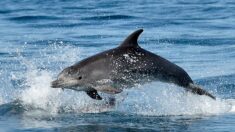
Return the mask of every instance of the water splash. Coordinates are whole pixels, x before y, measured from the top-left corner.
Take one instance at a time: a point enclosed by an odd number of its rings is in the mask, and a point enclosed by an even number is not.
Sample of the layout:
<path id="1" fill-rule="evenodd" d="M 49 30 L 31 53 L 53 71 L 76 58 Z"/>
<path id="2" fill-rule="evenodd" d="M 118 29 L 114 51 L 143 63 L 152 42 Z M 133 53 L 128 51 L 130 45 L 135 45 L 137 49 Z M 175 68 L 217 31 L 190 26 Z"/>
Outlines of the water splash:
<path id="1" fill-rule="evenodd" d="M 106 111 L 113 107 L 107 106 L 107 100 L 101 101 L 97 101 L 89 98 L 84 92 L 79 92 L 81 93 L 75 91 L 69 90 L 62 91 L 61 89 L 54 89 L 49 86 L 51 82 L 53 77 L 57 76 L 58 72 L 53 71 L 56 69 L 49 70 L 48 68 L 40 69 L 40 67 L 46 67 L 39 65 L 46 64 L 51 65 L 52 63 L 56 63 L 56 61 L 60 61 L 64 60 L 63 64 L 59 63 L 58 65 L 71 65 L 71 63 L 75 63 L 73 59 L 79 58 L 79 49 L 71 46 L 64 46 L 52 45 L 50 50 L 59 50 L 56 55 L 51 56 L 47 54 L 47 50 L 41 50 L 45 52 L 40 52 L 41 56 L 47 57 L 42 59 L 49 61 L 43 64 L 40 60 L 32 59 L 27 59 L 20 55 L 19 56 L 21 63 L 26 67 L 26 71 L 24 74 L 25 79 L 24 84 L 24 89 L 20 92 L 19 99 L 23 105 L 35 110 L 42 110 L 47 113 L 56 114 L 63 112 L 75 112 L 79 113 L 83 112 L 90 113 L 90 112 L 94 113 Z M 35 114 L 35 112 L 29 112 L 29 109 L 26 114 Z M 71 51 L 67 54 L 62 52 Z M 58 69 L 61 66 L 57 66 Z"/>
<path id="2" fill-rule="evenodd" d="M 230 111 L 232 107 L 232 105 L 226 100 L 220 99 L 214 100 L 206 96 L 201 96 L 186 92 L 180 87 L 178 87 L 172 84 L 167 84 L 159 82 L 155 82 L 141 86 L 138 90 L 131 89 L 133 90 L 128 90 L 128 95 L 124 102 L 120 105 L 118 110 L 125 112 L 129 111 L 132 112 L 139 114 L 146 115 L 189 115 L 210 114 L 217 114 L 226 113 Z"/>
<path id="3" fill-rule="evenodd" d="M 37 108 L 39 108 L 47 110 L 53 113 L 56 113 L 59 105 L 58 102 L 52 100 L 58 100 L 58 96 L 62 90 L 49 88 L 50 84 L 50 82 L 52 79 L 48 72 L 43 71 L 38 73 L 36 70 L 31 70 L 27 73 L 27 77 L 26 84 L 28 88 L 25 89 L 20 96 L 20 98 L 23 102 L 26 105 L 30 104 Z"/>
<path id="4" fill-rule="evenodd" d="M 227 99 L 227 101 L 226 99 L 227 103 L 229 103 L 231 107 L 231 108 L 229 112 L 230 113 L 235 113 L 235 100 L 233 99 Z"/>
<path id="5" fill-rule="evenodd" d="M 80 93 L 75 91 L 69 90 L 62 91 L 61 89 L 54 89 L 50 87 L 50 83 L 52 80 L 52 75 L 50 74 L 46 71 L 40 71 L 33 70 L 35 71 L 30 71 L 27 76 L 28 76 L 27 81 L 28 88 L 23 91 L 21 95 L 21 101 L 22 99 L 24 105 L 30 105 L 38 109 L 42 109 L 53 114 L 57 114 L 63 112 L 67 113 L 69 112 L 82 113 L 87 112 L 85 113 L 90 113 L 90 112 L 94 113 L 106 111 L 111 106 L 105 105 L 107 103 L 103 101 L 98 101 L 90 99 L 85 93 L 86 92 L 80 92 Z"/>
<path id="6" fill-rule="evenodd" d="M 221 99 L 213 100 L 205 96 L 200 96 L 185 92 L 183 89 L 172 84 L 168 84 L 159 82 L 154 82 L 133 88 L 124 90 L 123 93 L 115 95 L 116 99 L 116 106 L 112 106 L 108 105 L 107 101 L 109 97 L 102 93 L 106 100 L 102 101 L 93 100 L 83 92 L 79 92 L 68 90 L 63 91 L 60 89 L 54 89 L 50 87 L 50 83 L 56 76 L 61 69 L 72 64 L 81 59 L 80 56 L 80 49 L 76 47 L 63 45 L 53 44 L 40 51 L 39 58 L 27 58 L 19 54 L 17 59 L 19 59 L 22 65 L 26 66 L 26 70 L 24 74 L 19 76 L 15 75 L 11 77 L 23 79 L 23 87 L 17 96 L 23 106 L 25 111 L 24 114 L 37 117 L 46 114 L 53 115 L 63 113 L 96 113 L 110 111 L 114 111 L 132 114 L 151 115 L 157 116 L 162 115 L 183 115 L 214 114 L 218 114 L 230 112 L 234 112 L 235 103 L 231 103 L 231 101 Z M 0 103 L 4 102 L 4 98 L 0 99 Z M 51 51 L 55 51 L 52 55 Z"/>
<path id="7" fill-rule="evenodd" d="M 62 112 L 83 113 L 93 113 L 109 111 L 117 111 L 125 113 L 139 114 L 144 115 L 182 115 L 215 114 L 227 113 L 231 110 L 233 106 L 225 100 L 220 99 L 214 100 L 206 96 L 200 96 L 185 92 L 181 87 L 178 87 L 172 84 L 168 84 L 159 82 L 155 82 L 143 85 L 136 88 L 124 90 L 125 91 L 121 94 L 116 95 L 117 101 L 116 107 L 114 108 L 110 106 L 104 101 L 98 101 L 91 99 L 83 92 L 78 92 L 70 90 L 63 91 L 59 89 L 54 89 L 50 88 L 50 84 L 53 75 L 46 71 L 42 71 L 34 69 L 29 69 L 26 75 L 27 77 L 26 81 L 28 88 L 23 91 L 21 95 L 21 99 L 25 105 L 31 105 L 35 108 L 42 109 L 53 114 L 57 114 Z"/>
<path id="8" fill-rule="evenodd" d="M 3 104 L 3 100 L 1 96 L 0 99 L 0 105 Z"/>

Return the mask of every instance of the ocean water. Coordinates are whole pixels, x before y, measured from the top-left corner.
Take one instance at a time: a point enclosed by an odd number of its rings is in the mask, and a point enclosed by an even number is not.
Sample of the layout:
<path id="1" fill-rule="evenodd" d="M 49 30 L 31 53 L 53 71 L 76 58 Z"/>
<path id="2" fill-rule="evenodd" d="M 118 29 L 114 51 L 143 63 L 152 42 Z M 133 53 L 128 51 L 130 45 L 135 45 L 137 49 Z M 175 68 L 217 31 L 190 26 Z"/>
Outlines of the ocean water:
<path id="1" fill-rule="evenodd" d="M 0 132 L 24 131 L 144 131 L 235 131 L 235 4 L 235 0 L 166 0 L 132 0 L 128 1 L 120 0 L 110 0 L 97 1 L 83 0 L 79 1 L 75 0 L 53 0 L 49 1 L 33 0 L 0 0 L 0 19 Z M 140 46 L 173 62 L 185 69 L 195 82 L 217 97 L 217 101 L 204 96 L 198 96 L 186 92 L 181 88 L 174 85 L 158 82 L 153 82 L 133 88 L 124 90 L 122 93 L 115 95 L 117 102 L 115 106 L 108 106 L 105 101 L 98 101 L 90 99 L 84 92 L 80 92 L 50 88 L 50 83 L 62 69 L 77 62 L 82 59 L 99 52 L 118 46 L 128 34 L 142 27 L 144 30 L 139 39 Z"/>

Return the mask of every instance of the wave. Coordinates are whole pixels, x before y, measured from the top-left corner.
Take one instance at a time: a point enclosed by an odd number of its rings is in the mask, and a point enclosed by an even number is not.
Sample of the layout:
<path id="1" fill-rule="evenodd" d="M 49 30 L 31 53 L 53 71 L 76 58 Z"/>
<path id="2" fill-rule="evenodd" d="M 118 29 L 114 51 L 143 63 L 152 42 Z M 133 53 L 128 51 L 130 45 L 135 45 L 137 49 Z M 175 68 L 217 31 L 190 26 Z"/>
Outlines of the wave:
<path id="1" fill-rule="evenodd" d="M 110 20 L 125 19 L 131 19 L 136 18 L 136 17 L 128 15 L 108 15 L 104 16 L 95 16 L 82 18 L 82 20 Z"/>
<path id="2" fill-rule="evenodd" d="M 41 49 L 40 58 L 35 58 L 35 54 L 33 58 L 28 57 L 18 56 L 16 59 L 20 61 L 21 65 L 25 66 L 26 72 L 21 72 L 21 74 L 18 78 L 16 74 L 12 80 L 17 79 L 22 80 L 14 84 L 21 88 L 16 94 L 8 93 L 8 95 L 17 95 L 13 101 L 6 101 L 4 97 L 1 98 L 0 112 L 2 116 L 14 115 L 16 114 L 21 115 L 34 116 L 36 117 L 44 115 L 56 115 L 66 113 L 90 113 L 113 112 L 119 112 L 127 114 L 133 114 L 153 116 L 184 115 L 207 115 L 220 114 L 234 112 L 235 103 L 235 99 L 221 99 L 217 94 L 217 100 L 213 100 L 205 96 L 199 96 L 186 92 L 180 87 L 170 84 L 158 82 L 153 82 L 148 84 L 137 86 L 134 88 L 126 89 L 121 93 L 114 96 L 110 96 L 106 94 L 101 95 L 106 99 L 102 101 L 93 100 L 83 92 L 79 92 L 68 90 L 63 91 L 60 89 L 54 89 L 50 87 L 50 83 L 60 70 L 80 59 L 82 52 L 78 47 L 59 44 L 45 46 L 45 49 Z M 112 97 L 116 98 L 116 105 L 110 105 L 106 102 Z M 198 83 L 205 85 L 199 80 Z M 216 91 L 211 91 L 216 95 Z M 53 53 L 47 51 L 54 51 Z M 39 67 L 44 67 L 43 69 Z M 51 68 L 52 63 L 53 67 Z"/>
<path id="3" fill-rule="evenodd" d="M 7 14 L 11 12 L 12 11 L 6 10 L 0 10 L 0 14 Z"/>
<path id="4" fill-rule="evenodd" d="M 25 16 L 11 17 L 7 19 L 13 21 L 28 22 L 32 21 L 45 20 L 59 20 L 63 18 L 52 16 L 42 16 L 36 15 L 38 16 L 33 16 L 27 15 L 29 16 Z"/>
<path id="5" fill-rule="evenodd" d="M 0 105 L 0 110 L 1 116 L 24 115 L 36 117 L 44 115 L 49 115 L 51 116 L 61 114 L 70 113 L 74 114 L 85 113 L 93 113 L 112 112 L 116 112 L 126 114 L 135 114 L 139 115 L 158 116 L 181 115 L 210 115 L 230 113 L 235 113 L 235 99 L 223 99 L 217 98 L 217 100 L 213 100 L 205 96 L 200 96 L 189 93 L 184 92 L 182 89 L 175 86 L 158 83 L 155 82 L 147 85 L 142 86 L 136 89 L 130 89 L 126 90 L 121 94 L 115 96 L 117 101 L 115 106 L 109 105 L 107 102 L 107 96 L 105 101 L 98 101 L 90 99 L 85 93 L 80 92 L 80 93 L 68 90 L 64 91 L 57 89 L 53 89 L 48 87 L 42 87 L 42 83 L 38 82 L 36 85 L 22 92 L 21 98 L 12 102 Z M 45 78 L 46 81 L 48 78 Z"/>
<path id="6" fill-rule="evenodd" d="M 234 44 L 235 42 L 235 40 L 232 38 L 205 38 L 207 39 L 199 38 L 201 39 L 191 38 L 186 39 L 184 38 L 179 38 L 173 39 L 175 38 L 170 39 L 168 38 L 166 39 L 162 38 L 164 39 L 154 40 L 149 40 L 150 42 L 169 43 L 179 45 L 191 45 L 208 46 L 214 46 L 227 45 L 229 46 Z"/>

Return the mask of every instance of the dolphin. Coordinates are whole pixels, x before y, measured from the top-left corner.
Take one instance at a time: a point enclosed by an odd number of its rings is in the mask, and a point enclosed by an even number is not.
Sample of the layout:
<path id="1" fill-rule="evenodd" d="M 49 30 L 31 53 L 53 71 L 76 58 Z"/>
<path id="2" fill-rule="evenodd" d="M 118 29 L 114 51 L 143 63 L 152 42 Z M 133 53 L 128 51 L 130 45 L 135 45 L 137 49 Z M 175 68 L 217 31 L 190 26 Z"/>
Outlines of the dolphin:
<path id="1" fill-rule="evenodd" d="M 187 73 L 187 72 L 177 65 L 160 56 L 155 54 L 140 47 L 137 41 L 139 36 L 143 31 L 143 29 L 139 29 L 131 34 L 117 47 L 97 54 L 84 59 L 73 65 L 66 68 L 60 73 L 55 81 L 52 81 L 51 86 L 53 88 L 65 88 L 74 90 L 79 91 L 84 91 L 93 99 L 102 100 L 102 98 L 97 91 L 106 93 L 111 94 L 117 94 L 121 92 L 125 88 L 130 88 L 135 86 L 138 84 L 142 84 L 154 81 L 159 81 L 169 83 L 174 83 L 174 84 L 184 88 L 187 91 L 200 95 L 206 95 L 214 99 L 216 98 L 206 91 L 202 89 L 199 85 L 195 84 Z"/>

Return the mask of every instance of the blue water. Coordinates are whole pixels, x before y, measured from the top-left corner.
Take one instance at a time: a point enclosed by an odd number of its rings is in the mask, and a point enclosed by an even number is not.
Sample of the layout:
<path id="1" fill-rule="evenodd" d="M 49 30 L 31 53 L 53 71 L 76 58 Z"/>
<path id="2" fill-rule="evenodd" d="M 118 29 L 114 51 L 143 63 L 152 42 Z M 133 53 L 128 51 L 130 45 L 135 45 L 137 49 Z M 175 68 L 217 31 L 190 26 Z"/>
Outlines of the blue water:
<path id="1" fill-rule="evenodd" d="M 53 0 L 49 1 L 33 0 L 0 0 L 0 19 L 0 131 L 118 131 L 235 131 L 235 0 L 189 0 L 161 0 L 101 1 L 92 1 L 88 0 L 78 1 Z M 216 101 L 204 96 L 199 96 L 188 93 L 176 86 L 159 82 L 155 82 L 124 90 L 121 94 L 115 95 L 117 102 L 116 106 L 109 106 L 103 101 L 91 100 L 85 93 L 68 90 L 52 89 L 49 84 L 63 68 L 91 55 L 117 46 L 130 32 L 143 27 L 144 31 L 139 40 L 140 46 L 166 58 L 185 69 L 195 82 L 217 97 Z"/>

